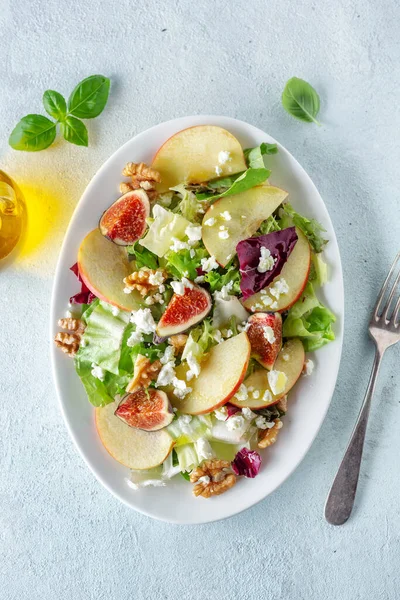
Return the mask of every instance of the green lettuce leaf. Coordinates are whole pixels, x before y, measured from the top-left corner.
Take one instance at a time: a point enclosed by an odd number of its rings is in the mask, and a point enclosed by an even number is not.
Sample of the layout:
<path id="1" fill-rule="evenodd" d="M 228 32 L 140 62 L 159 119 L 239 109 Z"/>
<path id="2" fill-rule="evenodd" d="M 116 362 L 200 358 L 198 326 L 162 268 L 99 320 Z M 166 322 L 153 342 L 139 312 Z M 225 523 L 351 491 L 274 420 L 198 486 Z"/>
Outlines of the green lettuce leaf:
<path id="1" fill-rule="evenodd" d="M 268 219 L 264 220 L 261 224 L 255 235 L 265 235 L 275 231 L 280 231 L 281 229 L 280 225 L 276 219 L 272 214 Z"/>
<path id="2" fill-rule="evenodd" d="M 335 339 L 334 333 L 332 329 L 332 325 L 336 320 L 335 315 L 327 308 L 319 302 L 315 294 L 312 283 L 308 282 L 302 295 L 289 311 L 288 315 L 283 326 L 283 337 L 297 337 L 301 338 L 306 351 L 314 351 Z"/>
<path id="3" fill-rule="evenodd" d="M 117 375 L 120 373 L 118 369 L 120 358 L 122 341 L 125 330 L 129 322 L 129 314 L 124 311 L 118 311 L 117 315 L 113 314 L 114 307 L 100 300 L 97 306 L 93 309 L 90 315 L 86 319 L 86 328 L 82 338 L 83 340 L 77 354 L 77 358 L 83 362 L 94 363 L 103 369 Z"/>
<path id="4" fill-rule="evenodd" d="M 309 279 L 314 284 L 318 286 L 323 286 L 328 280 L 328 274 L 327 265 L 323 259 L 321 253 L 317 254 L 312 251 L 311 260 L 311 265 L 310 270 Z"/>
<path id="5" fill-rule="evenodd" d="M 272 173 L 264 167 L 260 168 L 250 168 L 238 175 L 209 182 L 207 187 L 215 187 L 220 193 L 215 194 L 206 193 L 196 194 L 198 200 L 206 199 L 210 202 L 212 202 L 219 198 L 239 194 L 265 182 Z M 230 186 L 224 189 L 226 185 Z"/>
<path id="6" fill-rule="evenodd" d="M 240 275 L 239 268 L 235 260 L 235 263 L 229 264 L 223 271 L 220 267 L 218 270 L 214 270 L 210 271 L 205 274 L 205 281 L 209 284 L 211 292 L 220 291 L 222 287 L 226 285 L 232 281 L 233 283 L 230 293 L 238 295 L 241 293 L 240 288 Z"/>
<path id="7" fill-rule="evenodd" d="M 279 212 L 280 220 L 280 225 L 282 229 L 289 227 L 294 225 L 300 229 L 307 238 L 313 250 L 317 253 L 321 252 L 326 244 L 328 243 L 328 240 L 322 237 L 321 233 L 326 231 L 319 222 L 314 219 L 309 219 L 297 213 L 289 203 L 285 203 Z"/>
<path id="8" fill-rule="evenodd" d="M 193 281 L 198 275 L 197 270 L 196 269 L 201 267 L 201 259 L 207 257 L 209 253 L 202 247 L 191 250 L 185 249 L 178 252 L 169 252 L 166 257 L 167 261 L 165 267 L 171 275 L 178 279 L 185 277 Z M 191 253 L 195 255 L 192 258 Z"/>
<path id="9" fill-rule="evenodd" d="M 159 268 L 158 257 L 154 253 L 140 245 L 137 241 L 136 243 L 126 248 L 128 253 L 134 256 L 137 269 L 141 269 L 143 267 L 147 267 L 155 270 Z"/>
<path id="10" fill-rule="evenodd" d="M 178 193 L 182 199 L 177 205 L 174 210 L 174 212 L 179 212 L 183 217 L 192 222 L 196 222 L 201 220 L 202 215 L 201 211 L 203 207 L 201 202 L 193 191 L 187 189 L 183 183 L 169 189 Z"/>
<path id="11" fill-rule="evenodd" d="M 253 148 L 249 148 L 244 150 L 244 155 L 249 168 L 264 168 L 264 164 L 263 155 L 268 155 L 275 154 L 279 151 L 276 144 L 263 143 L 258 146 Z"/>

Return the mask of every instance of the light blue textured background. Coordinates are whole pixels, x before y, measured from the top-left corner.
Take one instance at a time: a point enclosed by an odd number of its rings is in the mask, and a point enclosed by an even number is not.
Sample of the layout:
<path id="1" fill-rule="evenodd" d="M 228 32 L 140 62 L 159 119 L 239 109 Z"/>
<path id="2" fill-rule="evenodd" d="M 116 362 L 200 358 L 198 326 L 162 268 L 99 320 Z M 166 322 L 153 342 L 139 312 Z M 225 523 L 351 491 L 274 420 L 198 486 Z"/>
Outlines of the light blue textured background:
<path id="1" fill-rule="evenodd" d="M 398 30 L 400 11 L 396 0 L 314 1 L 291 2 L 287 0 L 138 2 L 130 0 L 63 2 L 59 0 L 0 0 L 0 165 L 22 182 L 31 211 L 36 207 L 49 230 L 46 236 L 35 230 L 34 248 L 10 268 L 0 272 L 1 456 L 0 599 L 108 599 L 236 599 L 275 598 L 280 600 L 397 599 L 399 586 L 399 468 L 400 436 L 399 351 L 393 348 L 387 354 L 372 412 L 356 508 L 350 522 L 341 528 L 329 527 L 322 515 L 325 498 L 357 414 L 371 366 L 373 349 L 366 333 L 367 318 L 379 285 L 400 244 L 399 186 L 399 84 L 400 44 Z M 310 174 L 326 202 L 336 228 L 344 266 L 346 297 L 346 332 L 342 364 L 333 403 L 315 444 L 295 474 L 274 494 L 256 507 L 230 520 L 196 528 L 171 526 L 153 521 L 122 506 L 93 478 L 74 448 L 61 419 L 49 370 L 48 317 L 51 288 L 58 249 L 73 209 L 90 178 L 112 152 L 133 135 L 162 120 L 195 113 L 225 114 L 243 119 L 269 132 L 290 150 Z M 7 136 L 21 115 L 41 111 L 41 93 L 49 87 L 68 94 L 77 81 L 96 71 L 112 77 L 112 92 L 107 110 L 89 126 L 91 148 L 84 149 L 60 143 L 46 152 L 30 155 L 9 150 Z M 321 128 L 295 121 L 283 111 L 279 98 L 285 82 L 293 74 L 309 80 L 321 93 Z"/>

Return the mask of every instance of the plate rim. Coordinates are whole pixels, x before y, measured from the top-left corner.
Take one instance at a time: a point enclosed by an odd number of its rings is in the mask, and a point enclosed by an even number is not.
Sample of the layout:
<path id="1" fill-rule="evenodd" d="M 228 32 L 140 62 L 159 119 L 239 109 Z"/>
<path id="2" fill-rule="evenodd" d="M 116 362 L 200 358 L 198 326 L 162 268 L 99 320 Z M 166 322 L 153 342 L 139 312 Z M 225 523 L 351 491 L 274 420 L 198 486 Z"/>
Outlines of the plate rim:
<path id="1" fill-rule="evenodd" d="M 50 357 L 52 376 L 56 391 L 60 410 L 68 432 L 79 454 L 95 477 L 111 494 L 129 508 L 156 520 L 173 524 L 188 525 L 196 525 L 214 522 L 232 517 L 254 506 L 276 491 L 293 473 L 300 465 L 309 451 L 325 421 L 335 389 L 342 358 L 345 311 L 343 270 L 339 244 L 329 211 L 322 197 L 313 181 L 306 171 L 290 151 L 264 130 L 245 121 L 232 117 L 220 115 L 190 115 L 164 121 L 142 131 L 132 137 L 114 151 L 95 172 L 79 199 L 71 217 L 64 235 L 57 261 L 51 295 L 50 312 Z M 198 125 L 207 124 L 208 119 L 214 125 L 218 125 L 218 120 L 225 123 L 222 127 L 229 129 L 229 123 L 246 128 L 250 134 L 252 130 L 265 135 L 279 145 L 289 156 L 313 190 L 318 196 L 325 210 L 333 235 L 328 239 L 335 242 L 337 250 L 337 260 L 334 265 L 338 269 L 339 279 L 341 283 L 339 296 L 341 312 L 335 331 L 338 356 L 329 391 L 329 397 L 317 428 L 302 451 L 300 458 L 281 481 L 270 491 L 255 501 L 250 498 L 247 504 L 236 509 L 227 510 L 223 516 L 208 517 L 204 519 L 166 518 L 131 504 L 115 489 L 105 480 L 99 468 L 92 464 L 80 445 L 64 408 L 63 392 L 58 379 L 56 364 L 56 348 L 53 342 L 57 323 L 56 306 L 57 292 L 62 275 L 61 267 L 69 238 L 74 229 L 80 207 L 91 193 L 98 176 L 113 160 L 116 154 L 120 153 L 131 144 L 133 140 L 140 141 L 140 137 L 150 135 L 159 128 L 177 125 L 176 131 Z M 181 122 L 186 125 L 179 128 Z M 186 122 L 194 122 L 188 126 Z"/>

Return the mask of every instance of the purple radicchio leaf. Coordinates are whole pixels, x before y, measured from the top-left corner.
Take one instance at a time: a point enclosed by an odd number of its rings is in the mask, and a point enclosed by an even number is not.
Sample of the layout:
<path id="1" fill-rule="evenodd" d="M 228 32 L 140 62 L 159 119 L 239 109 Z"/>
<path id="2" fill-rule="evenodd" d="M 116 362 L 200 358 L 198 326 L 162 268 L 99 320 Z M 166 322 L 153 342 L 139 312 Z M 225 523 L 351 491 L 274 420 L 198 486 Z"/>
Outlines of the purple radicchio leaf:
<path id="1" fill-rule="evenodd" d="M 96 297 L 89 289 L 83 281 L 80 275 L 77 262 L 70 269 L 76 276 L 78 280 L 81 284 L 81 291 L 73 296 L 69 299 L 70 304 L 90 304 Z"/>
<path id="2" fill-rule="evenodd" d="M 236 247 L 239 260 L 241 277 L 240 287 L 244 300 L 263 289 L 276 277 L 281 273 L 282 269 L 294 247 L 298 238 L 294 227 L 290 227 L 285 229 L 256 237 L 248 238 L 239 242 Z M 261 255 L 261 246 L 268 249 L 275 262 L 272 268 L 263 273 L 258 271 L 259 262 Z"/>
<path id="3" fill-rule="evenodd" d="M 235 474 L 240 476 L 244 476 L 250 478 L 254 478 L 258 473 L 260 469 L 261 463 L 261 458 L 258 452 L 249 450 L 246 448 L 242 448 L 236 455 L 232 463 L 232 468 Z"/>

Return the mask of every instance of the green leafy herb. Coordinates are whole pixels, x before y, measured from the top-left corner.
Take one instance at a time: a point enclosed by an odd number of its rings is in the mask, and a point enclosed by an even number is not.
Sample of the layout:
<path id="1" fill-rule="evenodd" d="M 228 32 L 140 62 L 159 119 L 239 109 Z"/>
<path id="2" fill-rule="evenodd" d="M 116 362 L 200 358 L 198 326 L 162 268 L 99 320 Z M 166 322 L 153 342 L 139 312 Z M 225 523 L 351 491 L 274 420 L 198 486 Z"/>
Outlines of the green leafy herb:
<path id="1" fill-rule="evenodd" d="M 301 338 L 306 351 L 314 351 L 335 339 L 334 333 L 332 329 L 332 324 L 336 319 L 335 315 L 317 300 L 312 283 L 308 282 L 302 295 L 298 301 L 293 305 L 288 314 L 283 326 L 283 337 L 297 337 Z"/>
<path id="2" fill-rule="evenodd" d="M 258 146 L 253 148 L 245 149 L 244 154 L 246 160 L 249 168 L 265 168 L 263 157 L 263 155 L 267 155 L 276 154 L 278 151 L 277 144 L 263 143 Z"/>
<path id="3" fill-rule="evenodd" d="M 176 252 L 169 252 L 167 255 L 166 269 L 171 275 L 179 279 L 183 277 L 193 280 L 198 276 L 197 269 L 201 267 L 201 259 L 208 256 L 208 252 L 203 248 L 199 247 L 191 251 L 187 249 Z M 193 257 L 190 255 L 194 253 Z"/>
<path id="4" fill-rule="evenodd" d="M 279 213 L 280 217 L 280 225 L 282 229 L 295 225 L 297 227 L 302 231 L 307 238 L 314 251 L 317 253 L 321 252 L 328 242 L 329 241 L 322 237 L 321 233 L 326 231 L 319 222 L 314 219 L 309 219 L 297 213 L 289 203 L 285 203 Z"/>
<path id="5" fill-rule="evenodd" d="M 105 107 L 108 99 L 110 84 L 110 80 L 102 75 L 94 75 L 85 79 L 78 84 L 70 95 L 68 102 L 68 110 L 71 115 L 84 119 L 89 119 L 97 117 L 101 113 Z"/>
<path id="6" fill-rule="evenodd" d="M 67 112 L 67 105 L 65 100 L 63 96 L 59 93 L 55 91 L 51 90 L 46 90 L 43 96 L 43 101 L 44 107 L 47 113 L 54 118 L 59 121 L 61 121 L 65 119 Z"/>
<path id="7" fill-rule="evenodd" d="M 46 117 L 36 114 L 31 114 L 22 118 L 12 132 L 9 139 L 9 143 L 11 147 L 17 150 L 33 152 L 42 150 L 48 148 L 53 142 L 56 136 L 56 124 Z"/>
<path id="8" fill-rule="evenodd" d="M 320 106 L 320 99 L 318 94 L 312 86 L 307 82 L 297 77 L 293 77 L 287 82 L 282 95 L 282 103 L 285 110 L 297 119 L 307 122 L 313 122 L 320 126 L 320 124 L 316 119 L 319 112 Z"/>
<path id="9" fill-rule="evenodd" d="M 256 233 L 256 235 L 265 235 L 272 232 L 281 230 L 281 229 L 280 225 L 276 219 L 272 214 L 270 217 L 262 222 L 259 228 Z"/>
<path id="10" fill-rule="evenodd" d="M 233 264 L 228 265 L 226 269 L 222 270 L 221 268 L 207 272 L 204 277 L 205 277 L 205 282 L 209 284 L 211 292 L 220 291 L 222 287 L 226 285 L 232 281 L 233 283 L 230 293 L 237 295 L 241 293 L 240 288 L 240 273 L 237 264 L 231 263 Z"/>
<path id="11" fill-rule="evenodd" d="M 65 140 L 76 145 L 84 146 L 88 147 L 88 134 L 87 129 L 84 123 L 78 119 L 72 116 L 68 116 L 61 124 L 61 131 Z"/>
<path id="12" fill-rule="evenodd" d="M 155 270 L 159 268 L 158 257 L 154 253 L 140 245 L 137 241 L 136 243 L 130 246 L 127 246 L 127 252 L 135 257 L 135 260 L 137 269 L 141 269 L 143 267 L 147 267 Z"/>
<path id="13" fill-rule="evenodd" d="M 77 117 L 85 119 L 94 118 L 100 114 L 107 103 L 110 85 L 110 80 L 102 75 L 93 75 L 80 82 L 73 91 L 68 101 L 68 107 L 63 95 L 53 90 L 46 90 L 43 96 L 43 102 L 46 112 L 57 121 L 52 121 L 44 116 L 36 114 L 30 114 L 22 118 L 13 130 L 9 138 L 9 145 L 16 150 L 33 152 L 46 149 L 54 142 L 58 124 L 60 124 L 63 136 L 68 142 L 82 146 L 88 146 L 88 133 L 85 125 Z"/>
<path id="14" fill-rule="evenodd" d="M 206 199 L 210 202 L 212 202 L 219 198 L 233 195 L 241 193 L 263 183 L 267 180 L 271 173 L 270 171 L 263 167 L 264 168 L 249 168 L 233 180 L 230 178 L 225 178 L 221 180 L 216 180 L 214 185 L 223 182 L 230 182 L 230 187 L 216 194 L 204 193 L 196 194 L 197 199 Z M 210 186 L 213 182 L 209 182 Z"/>

